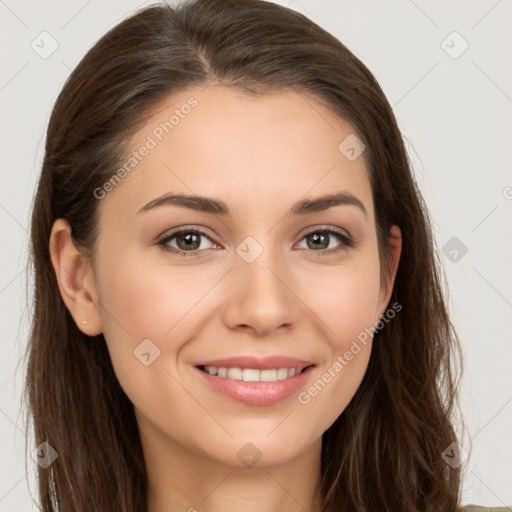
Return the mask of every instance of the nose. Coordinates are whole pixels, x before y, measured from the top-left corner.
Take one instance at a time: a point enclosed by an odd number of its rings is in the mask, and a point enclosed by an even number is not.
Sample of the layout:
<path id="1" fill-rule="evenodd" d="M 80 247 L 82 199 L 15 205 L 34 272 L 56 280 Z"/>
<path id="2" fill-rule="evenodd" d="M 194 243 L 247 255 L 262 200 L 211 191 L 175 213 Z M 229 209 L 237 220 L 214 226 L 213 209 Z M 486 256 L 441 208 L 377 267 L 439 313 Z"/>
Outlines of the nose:
<path id="1" fill-rule="evenodd" d="M 299 301 L 293 292 L 290 273 L 285 270 L 285 265 L 278 265 L 275 259 L 271 259 L 266 256 L 267 252 L 265 250 L 254 262 L 248 263 L 237 256 L 234 269 L 229 273 L 227 283 L 226 300 L 224 308 L 224 321 L 229 328 L 241 331 L 257 333 L 262 336 L 285 329 L 291 329 L 296 322 L 299 314 Z"/>

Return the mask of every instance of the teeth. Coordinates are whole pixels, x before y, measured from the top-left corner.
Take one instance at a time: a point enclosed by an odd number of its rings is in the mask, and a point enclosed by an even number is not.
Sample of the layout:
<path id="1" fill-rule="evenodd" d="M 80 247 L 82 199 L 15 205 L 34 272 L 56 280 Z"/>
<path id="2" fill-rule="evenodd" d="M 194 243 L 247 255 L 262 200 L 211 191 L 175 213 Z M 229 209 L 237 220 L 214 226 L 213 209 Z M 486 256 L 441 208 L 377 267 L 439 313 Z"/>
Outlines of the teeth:
<path id="1" fill-rule="evenodd" d="M 259 370 L 253 369 L 243 369 L 242 372 L 242 379 L 247 382 L 255 382 L 260 381 L 260 376 L 261 372 Z"/>
<path id="2" fill-rule="evenodd" d="M 284 380 L 284 379 L 288 378 L 288 369 L 286 368 L 281 368 L 277 370 L 277 379 L 280 380 Z"/>
<path id="3" fill-rule="evenodd" d="M 242 380 L 246 382 L 274 382 L 278 380 L 284 380 L 292 377 L 300 373 L 294 368 L 288 368 L 268 369 L 262 370 L 246 368 L 244 369 L 235 367 L 230 368 L 211 366 L 204 366 L 204 371 L 212 375 L 237 380 Z"/>
<path id="4" fill-rule="evenodd" d="M 238 380 L 242 380 L 242 369 L 238 368 L 230 368 L 228 369 L 227 370 L 227 378 Z"/>
<path id="5" fill-rule="evenodd" d="M 261 370 L 260 373 L 260 381 L 267 382 L 272 382 L 277 381 L 277 370 L 275 369 L 268 369 L 266 370 Z"/>

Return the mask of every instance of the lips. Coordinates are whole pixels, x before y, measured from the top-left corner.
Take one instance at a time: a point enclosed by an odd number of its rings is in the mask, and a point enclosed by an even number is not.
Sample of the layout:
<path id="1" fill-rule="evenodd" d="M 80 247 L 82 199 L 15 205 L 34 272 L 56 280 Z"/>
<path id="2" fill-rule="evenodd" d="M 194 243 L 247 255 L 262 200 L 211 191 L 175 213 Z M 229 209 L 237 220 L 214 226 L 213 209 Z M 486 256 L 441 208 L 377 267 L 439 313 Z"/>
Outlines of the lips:
<path id="1" fill-rule="evenodd" d="M 251 405 L 271 405 L 285 399 L 304 386 L 315 366 L 314 362 L 283 356 L 262 357 L 246 356 L 203 361 L 195 365 L 196 370 L 203 380 L 214 390 L 236 401 Z M 286 369 L 286 377 L 282 370 Z M 273 378 L 274 374 L 278 378 Z"/>

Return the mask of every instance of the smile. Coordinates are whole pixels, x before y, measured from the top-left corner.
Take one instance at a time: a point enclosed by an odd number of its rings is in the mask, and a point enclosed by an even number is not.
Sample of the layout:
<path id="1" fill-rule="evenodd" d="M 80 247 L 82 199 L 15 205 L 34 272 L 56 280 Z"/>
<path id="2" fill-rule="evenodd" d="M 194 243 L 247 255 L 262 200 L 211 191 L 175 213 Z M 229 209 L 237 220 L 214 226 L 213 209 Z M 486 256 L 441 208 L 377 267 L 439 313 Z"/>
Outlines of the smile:
<path id="1" fill-rule="evenodd" d="M 275 382 L 279 380 L 285 380 L 293 377 L 297 374 L 300 374 L 302 370 L 297 371 L 296 368 L 284 368 L 266 369 L 262 370 L 249 368 L 228 367 L 220 367 L 204 365 L 205 366 L 199 367 L 204 371 L 214 376 L 248 382 Z"/>
<path id="2" fill-rule="evenodd" d="M 311 361 L 301 360 L 294 358 L 277 356 L 271 357 L 247 357 L 241 356 L 200 362 L 194 365 L 194 371 L 212 391 L 232 400 L 253 406 L 269 406 L 284 400 L 299 391 L 306 386 L 316 365 Z"/>

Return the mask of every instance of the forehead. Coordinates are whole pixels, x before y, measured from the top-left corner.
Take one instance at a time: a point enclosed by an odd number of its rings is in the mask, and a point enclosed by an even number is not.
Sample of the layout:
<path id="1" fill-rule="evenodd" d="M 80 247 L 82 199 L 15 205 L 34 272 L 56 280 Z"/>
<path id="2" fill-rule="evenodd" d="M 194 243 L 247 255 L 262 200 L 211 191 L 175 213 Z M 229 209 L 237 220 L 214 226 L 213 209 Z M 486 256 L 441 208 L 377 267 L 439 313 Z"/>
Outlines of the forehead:
<path id="1" fill-rule="evenodd" d="M 133 137 L 131 143 L 132 152 L 126 154 L 123 177 L 102 202 L 105 208 L 109 202 L 120 201 L 134 214 L 142 204 L 167 191 L 220 197 L 235 207 L 265 207 L 264 202 L 279 204 L 295 202 L 299 198 L 346 190 L 359 197 L 371 215 L 373 206 L 369 203 L 371 192 L 363 153 L 357 158 L 347 158 L 346 143 L 356 136 L 352 126 L 309 96 L 290 90 L 258 95 L 251 95 L 225 86 L 209 86 L 205 88 L 191 88 L 169 96 L 155 110 Z"/>

